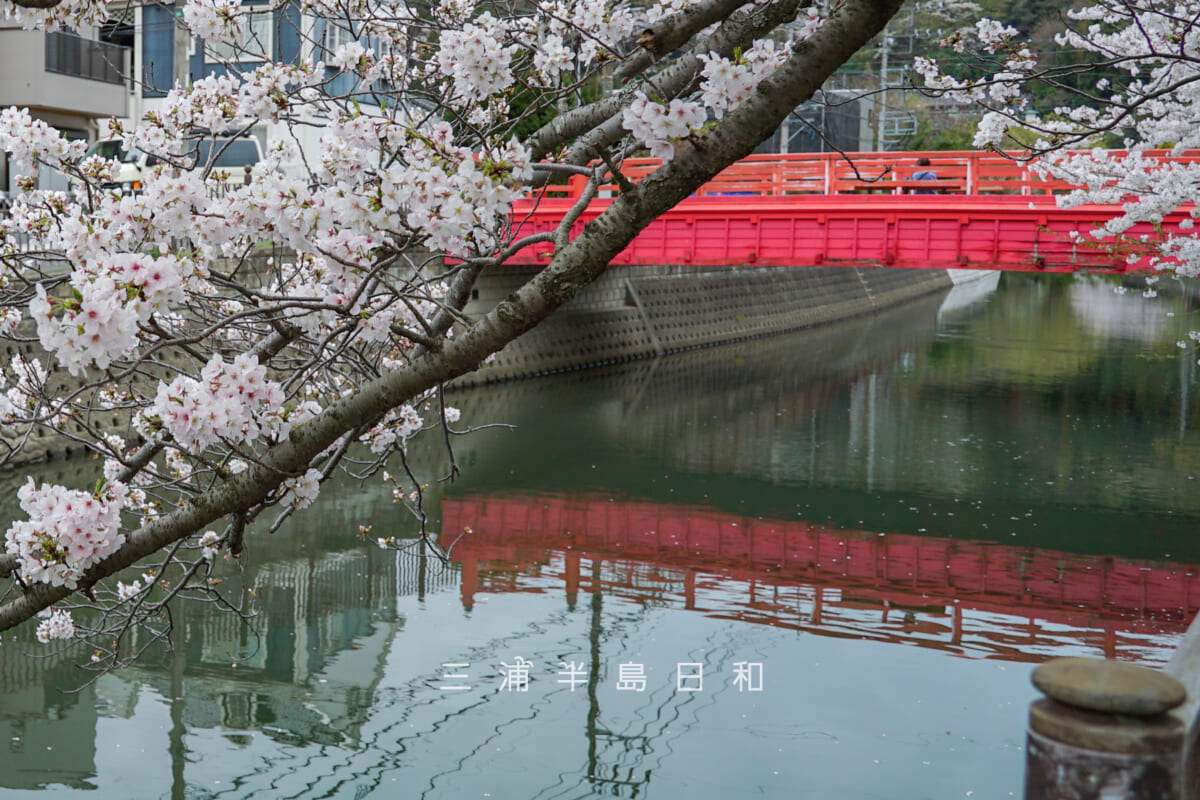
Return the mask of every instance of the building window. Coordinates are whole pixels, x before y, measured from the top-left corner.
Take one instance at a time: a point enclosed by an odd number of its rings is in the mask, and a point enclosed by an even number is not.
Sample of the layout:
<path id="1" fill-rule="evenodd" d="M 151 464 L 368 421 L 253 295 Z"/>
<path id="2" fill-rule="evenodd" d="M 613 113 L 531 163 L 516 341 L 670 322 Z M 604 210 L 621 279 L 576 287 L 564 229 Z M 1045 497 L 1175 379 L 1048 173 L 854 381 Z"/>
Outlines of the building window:
<path id="1" fill-rule="evenodd" d="M 267 13 L 252 13 L 242 24 L 242 37 L 218 42 L 205 42 L 205 60 L 210 63 L 223 63 L 254 62 L 268 60 L 272 58 L 271 23 L 271 14 Z"/>
<path id="2" fill-rule="evenodd" d="M 330 54 L 334 54 L 339 48 L 358 40 L 352 30 L 343 23 L 327 20 L 325 27 L 323 47 Z"/>

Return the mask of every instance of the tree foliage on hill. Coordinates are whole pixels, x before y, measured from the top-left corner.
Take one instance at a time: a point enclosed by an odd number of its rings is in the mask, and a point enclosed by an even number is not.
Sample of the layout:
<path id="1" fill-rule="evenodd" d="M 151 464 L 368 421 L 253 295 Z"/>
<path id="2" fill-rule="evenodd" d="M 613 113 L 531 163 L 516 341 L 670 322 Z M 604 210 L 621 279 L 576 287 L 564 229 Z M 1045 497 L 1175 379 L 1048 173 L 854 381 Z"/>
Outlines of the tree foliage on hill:
<path id="1" fill-rule="evenodd" d="M 950 44 L 962 28 L 970 28 L 980 18 L 994 18 L 1012 26 L 1028 38 L 1033 51 L 1038 53 L 1044 65 L 1092 65 L 1091 69 L 1102 70 L 1084 50 L 1059 47 L 1053 38 L 1063 31 L 1072 0 L 919 0 L 908 4 L 888 26 L 886 48 L 883 34 L 853 56 L 841 70 L 840 82 L 872 97 L 886 80 L 893 87 L 899 85 L 900 91 L 890 91 L 886 99 L 890 110 L 916 116 L 916 130 L 904 140 L 903 147 L 916 150 L 969 149 L 973 135 L 972 126 L 978 118 L 966 109 L 953 109 L 913 94 L 911 67 L 915 58 L 930 58 L 944 62 L 956 60 Z M 1049 111 L 1070 99 L 1066 92 L 1034 81 L 1029 88 L 1032 103 L 1039 111 Z M 956 74 L 980 78 L 987 76 L 987 66 L 959 59 Z M 890 75 L 884 77 L 884 49 L 889 50 L 887 61 Z M 1076 81 L 1076 88 L 1090 78 L 1082 71 Z"/>
<path id="2" fill-rule="evenodd" d="M 1180 230 L 1131 254 L 1136 259 L 1151 250 L 1154 265 L 1186 275 L 1200 274 L 1200 242 L 1190 232 L 1200 196 L 1200 163 L 1192 159 L 1163 159 L 1147 151 L 1162 147 L 1178 157 L 1200 145 L 1200 1 L 1184 0 L 1167 5 L 1151 0 L 1104 0 L 1066 13 L 1064 30 L 1053 38 L 1057 47 L 1084 54 L 1079 63 L 1042 58 L 1025 34 L 999 21 L 983 20 L 955 42 L 955 54 L 974 54 L 975 71 L 965 73 L 925 59 L 918 66 L 931 93 L 976 105 L 986 111 L 975 139 L 976 146 L 998 148 L 1014 142 L 1026 149 L 1039 170 L 1081 187 L 1060 200 L 1066 206 L 1092 202 L 1123 206 L 1124 213 L 1094 232 L 1101 239 L 1122 234 L 1137 222 L 1162 223 L 1166 215 L 1186 207 L 1190 215 Z M 1047 89 L 1063 99 L 1047 110 L 1038 102 L 1038 93 Z M 1123 150 L 1085 150 L 1111 144 Z"/>
<path id="3" fill-rule="evenodd" d="M 1086 89 L 1107 72 L 1107 68 L 1096 55 L 1083 48 L 1062 46 L 1055 39 L 1069 28 L 1071 10 L 1080 4 L 1075 0 L 978 0 L 978 14 L 967 22 L 969 28 L 981 17 L 994 19 L 1016 30 L 1043 68 L 1057 68 L 1061 85 L 1056 85 L 1032 78 L 1026 88 L 1030 106 L 1039 113 L 1047 113 L 1064 104 L 1069 104 L 1078 91 Z M 917 49 L 914 55 L 946 61 L 955 59 L 952 42 L 956 39 L 952 32 L 943 31 L 942 36 L 928 37 Z M 960 77 L 985 78 L 993 64 L 963 59 L 958 61 L 956 72 Z"/>
<path id="4" fill-rule="evenodd" d="M 1006 22 L 1027 36 L 1035 36 L 1038 30 L 1046 26 L 1060 23 L 1072 7 L 1077 7 L 1078 3 L 1067 0 L 977 0 L 983 15 Z"/>

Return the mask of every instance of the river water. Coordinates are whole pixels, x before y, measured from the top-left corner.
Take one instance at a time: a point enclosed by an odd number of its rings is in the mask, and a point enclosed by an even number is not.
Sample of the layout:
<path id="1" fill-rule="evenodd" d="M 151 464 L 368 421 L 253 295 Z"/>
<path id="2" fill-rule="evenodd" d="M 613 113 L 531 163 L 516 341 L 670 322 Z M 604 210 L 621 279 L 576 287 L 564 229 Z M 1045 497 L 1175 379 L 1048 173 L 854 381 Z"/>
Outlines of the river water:
<path id="1" fill-rule="evenodd" d="M 1032 666 L 1058 655 L 1108 656 L 1161 667 L 1200 603 L 1200 496 L 1194 348 L 1176 345 L 1195 324 L 1186 292 L 1118 295 L 1112 279 L 1007 275 L 995 290 L 928 300 L 869 320 L 660 359 L 456 393 L 466 424 L 504 423 L 456 441 L 460 479 L 431 487 L 428 503 L 448 564 L 428 548 L 382 551 L 357 535 L 411 537 L 415 529 L 380 484 L 327 486 L 318 504 L 277 534 L 248 541 L 246 580 L 256 588 L 261 609 L 253 632 L 204 606 L 180 609 L 175 655 L 152 652 L 140 664 L 90 682 L 66 655 L 42 658 L 28 628 L 6 635 L 0 650 L 0 796 L 124 798 L 826 798 L 1020 797 Z M 39 479 L 78 481 L 92 465 L 67 462 L 37 468 Z M 413 449 L 412 464 L 433 476 L 445 455 L 433 446 Z M 24 476 L 8 475 L 4 495 Z"/>

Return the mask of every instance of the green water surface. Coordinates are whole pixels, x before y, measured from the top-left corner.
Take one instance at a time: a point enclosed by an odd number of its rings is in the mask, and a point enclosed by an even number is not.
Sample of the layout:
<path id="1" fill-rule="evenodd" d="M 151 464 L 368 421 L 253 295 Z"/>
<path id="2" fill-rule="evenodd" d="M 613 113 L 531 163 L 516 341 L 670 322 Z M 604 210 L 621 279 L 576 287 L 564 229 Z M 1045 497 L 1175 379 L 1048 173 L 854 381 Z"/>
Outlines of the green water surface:
<path id="1" fill-rule="evenodd" d="M 459 480 L 432 486 L 428 507 L 448 564 L 422 548 L 382 551 L 357 535 L 412 537 L 416 529 L 381 483 L 338 482 L 280 532 L 248 540 L 244 580 L 257 589 L 260 612 L 250 628 L 205 606 L 179 608 L 174 654 L 155 650 L 142 663 L 91 682 L 69 654 L 45 656 L 27 628 L 5 634 L 0 649 L 0 797 L 189 798 L 881 798 L 1020 797 L 1031 667 L 1055 655 L 1110 655 L 1157 666 L 1166 661 L 1200 599 L 1131 608 L 1128 591 L 1086 594 L 1093 575 L 1131 572 L 1165 585 L 1200 571 L 1196 350 L 1176 345 L 1197 324 L 1188 292 L 1170 286 L 1153 299 L 1115 292 L 1114 279 L 1008 275 L 976 300 L 937 297 L 867 320 L 654 360 L 452 394 L 466 425 L 509 423 L 456 439 Z M 63 462 L 29 470 L 40 480 L 92 482 L 92 462 Z M 434 442 L 413 448 L 412 461 L 432 479 L 446 467 Z M 0 476 L 10 519 L 22 473 Z M 895 565 L 907 551 L 923 553 L 920 571 Z M 761 556 L 774 534 L 784 543 L 778 559 Z M 761 680 L 759 692 L 738 679 L 740 664 Z M 802 550 L 805 535 L 838 553 Z M 692 539 L 668 541 L 667 529 L 687 530 Z"/>

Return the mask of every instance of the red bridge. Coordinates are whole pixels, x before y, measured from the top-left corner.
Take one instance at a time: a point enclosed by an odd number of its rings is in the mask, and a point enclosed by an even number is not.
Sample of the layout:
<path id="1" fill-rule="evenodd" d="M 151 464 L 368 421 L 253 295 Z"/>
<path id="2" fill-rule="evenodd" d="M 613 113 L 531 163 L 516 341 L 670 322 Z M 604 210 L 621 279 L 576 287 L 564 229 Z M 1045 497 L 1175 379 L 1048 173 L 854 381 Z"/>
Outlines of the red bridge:
<path id="1" fill-rule="evenodd" d="M 717 615 L 832 635 L 912 640 L 913 633 L 925 633 L 921 645 L 958 649 L 965 635 L 987 640 L 981 647 L 1009 659 L 1036 659 L 1056 653 L 1055 646 L 1089 644 L 1109 656 L 1148 657 L 1134 651 L 1164 632 L 1183 633 L 1200 605 L 1200 568 L 915 535 L 839 530 L 805 522 L 750 519 L 705 508 L 552 496 L 444 499 L 442 544 L 450 547 L 451 558 L 463 565 L 462 592 L 467 602 L 479 591 L 521 591 L 519 575 L 539 574 L 561 582 L 568 596 L 580 591 L 582 559 L 607 566 L 603 589 L 643 602 L 676 597 L 682 606 Z M 911 616 L 918 631 L 905 629 L 901 621 Z"/>
<path id="2" fill-rule="evenodd" d="M 1148 245 L 1177 230 L 1187 211 L 1170 215 L 1161 226 L 1138 224 L 1117 239 L 1097 242 L 1090 232 L 1119 213 L 1117 207 L 1090 205 L 1061 210 L 1054 197 L 1076 188 L 1061 181 L 1041 180 L 1022 164 L 1000 154 L 976 152 L 929 152 L 925 153 L 863 153 L 848 159 L 836 154 L 755 155 L 733 165 L 645 229 L 612 263 L 650 265 L 696 264 L 709 265 L 800 266 L 832 265 L 931 268 L 961 267 L 1066 272 L 1081 271 L 1121 272 L 1148 268 Z M 513 212 L 519 234 L 552 232 L 582 190 L 584 178 L 544 198 L 519 202 Z M 575 233 L 606 209 L 620 189 L 615 183 L 605 186 L 572 228 Z M 545 264 L 553 254 L 552 244 L 529 245 L 513 258 L 512 263 Z M 624 163 L 624 175 L 634 183 L 661 165 L 657 159 L 631 159 Z M 1191 163 L 1200 160 L 1200 153 L 1174 157 L 1158 151 L 1158 158 Z M 938 180 L 914 180 L 911 175 L 921 170 L 933 170 Z M 918 157 L 929 158 L 931 166 L 917 166 Z"/>

